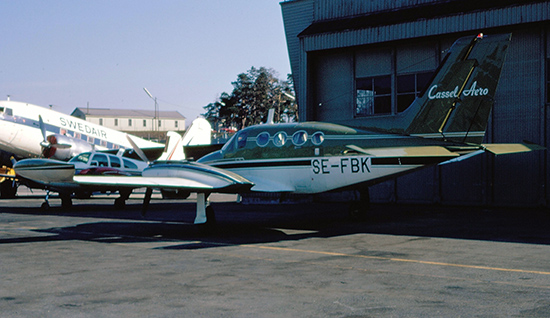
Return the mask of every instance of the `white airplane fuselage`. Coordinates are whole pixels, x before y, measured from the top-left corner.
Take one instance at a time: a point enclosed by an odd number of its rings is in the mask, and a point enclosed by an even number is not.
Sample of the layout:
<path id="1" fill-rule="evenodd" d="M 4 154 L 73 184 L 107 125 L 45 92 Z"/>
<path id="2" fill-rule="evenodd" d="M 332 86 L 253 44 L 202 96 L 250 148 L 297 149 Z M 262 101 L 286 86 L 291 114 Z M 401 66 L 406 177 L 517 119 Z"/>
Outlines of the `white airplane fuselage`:
<path id="1" fill-rule="evenodd" d="M 201 158 L 199 162 L 230 171 L 250 180 L 254 185 L 251 190 L 261 192 L 318 193 L 340 189 L 363 183 L 376 183 L 386 178 L 455 158 L 457 154 L 447 151 L 443 146 L 454 145 L 451 143 L 404 135 L 375 133 L 333 124 L 313 122 L 252 126 L 238 132 L 221 150 Z M 368 149 L 368 153 L 363 153 L 361 149 Z"/>
<path id="2" fill-rule="evenodd" d="M 125 133 L 88 122 L 84 120 L 39 106 L 27 103 L 12 101 L 0 101 L 0 149 L 22 158 L 37 157 L 41 156 L 42 152 L 41 142 L 43 138 L 39 122 L 40 115 L 45 125 L 47 135 L 57 134 L 84 141 L 94 146 L 96 150 L 117 149 L 123 148 L 131 150 L 132 146 L 128 141 Z M 136 137 L 131 137 L 139 148 L 162 147 L 163 145 Z"/>

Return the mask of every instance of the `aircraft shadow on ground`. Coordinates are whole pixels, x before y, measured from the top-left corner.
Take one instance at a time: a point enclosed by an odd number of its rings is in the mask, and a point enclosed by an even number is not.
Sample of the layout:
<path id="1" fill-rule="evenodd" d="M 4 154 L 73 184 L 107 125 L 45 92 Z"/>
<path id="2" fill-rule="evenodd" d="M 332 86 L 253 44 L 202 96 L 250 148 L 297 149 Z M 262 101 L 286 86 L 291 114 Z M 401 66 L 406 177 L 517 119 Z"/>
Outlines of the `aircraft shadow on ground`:
<path id="1" fill-rule="evenodd" d="M 196 249 L 232 245 L 266 243 L 318 237 L 329 237 L 359 234 L 378 234 L 480 240 L 537 244 L 550 244 L 550 214 L 547 209 L 512 209 L 428 206 L 416 205 L 372 205 L 369 216 L 364 221 L 353 221 L 347 216 L 347 204 L 329 203 L 270 205 L 245 205 L 234 203 L 214 203 L 217 224 L 211 228 L 192 224 L 195 213 L 195 204 L 189 201 L 175 202 L 165 202 L 153 201 L 146 216 L 141 217 L 141 203 L 128 203 L 126 210 L 118 211 L 111 206 L 88 203 L 76 204 L 69 212 L 55 207 L 45 211 L 35 208 L 20 207 L 0 208 L 0 213 L 5 212 L 20 214 L 47 215 L 102 219 L 97 222 L 85 222 L 72 226 L 38 229 L 34 232 L 46 235 L 0 239 L 0 244 L 47 241 L 82 240 L 106 243 L 128 243 L 167 242 L 165 249 Z"/>

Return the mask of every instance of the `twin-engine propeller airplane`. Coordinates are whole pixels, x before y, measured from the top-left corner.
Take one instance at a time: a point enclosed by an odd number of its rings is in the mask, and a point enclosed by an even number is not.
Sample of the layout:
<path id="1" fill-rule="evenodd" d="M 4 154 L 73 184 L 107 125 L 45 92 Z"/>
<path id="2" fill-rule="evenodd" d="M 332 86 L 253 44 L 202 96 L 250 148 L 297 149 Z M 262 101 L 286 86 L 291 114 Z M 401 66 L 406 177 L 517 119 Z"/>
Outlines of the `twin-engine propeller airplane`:
<path id="1" fill-rule="evenodd" d="M 136 145 L 145 156 L 135 159 L 141 159 L 147 162 L 154 159 L 169 160 L 178 160 L 185 159 L 184 146 L 211 145 L 211 126 L 204 118 L 196 118 L 183 136 L 175 132 L 169 131 L 166 145 L 136 137 L 123 132 L 85 121 L 75 117 L 32 104 L 12 101 L 0 101 L 0 149 L 12 157 L 23 158 L 42 157 L 66 161 L 82 153 L 95 151 L 112 153 L 124 151 L 134 153 Z M 0 181 L 0 197 L 15 197 L 18 185 L 8 179 Z M 9 165 L 9 162 L 1 162 L 5 165 Z M 166 149 L 172 149 L 168 153 Z"/>
<path id="2" fill-rule="evenodd" d="M 38 182 L 55 191 L 69 193 L 82 189 L 128 189 L 147 187 L 143 209 L 149 204 L 152 189 L 181 189 L 197 193 L 196 225 L 213 219 L 207 213 L 207 196 L 213 192 L 241 193 L 248 191 L 294 193 L 316 193 L 345 189 L 366 189 L 369 185 L 428 166 L 458 161 L 486 151 L 496 154 L 512 153 L 536 150 L 543 147 L 524 144 L 482 144 L 500 73 L 511 34 L 458 39 L 454 44 L 424 93 L 405 111 L 384 122 L 386 129 L 379 127 L 374 132 L 334 124 L 314 122 L 258 125 L 240 130 L 221 150 L 202 157 L 196 162 L 155 162 L 145 169 L 141 177 L 110 176 L 74 176 L 74 166 L 63 162 L 32 160 L 24 160 L 14 165 L 17 175 Z M 364 201 L 368 201 L 368 191 L 362 191 Z"/>

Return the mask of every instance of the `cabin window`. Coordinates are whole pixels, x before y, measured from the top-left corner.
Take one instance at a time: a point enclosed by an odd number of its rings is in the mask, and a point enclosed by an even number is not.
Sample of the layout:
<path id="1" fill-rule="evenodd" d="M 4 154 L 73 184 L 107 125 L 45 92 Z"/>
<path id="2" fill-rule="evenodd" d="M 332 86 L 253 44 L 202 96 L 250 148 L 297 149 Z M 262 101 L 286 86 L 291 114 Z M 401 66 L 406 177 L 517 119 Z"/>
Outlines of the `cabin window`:
<path id="1" fill-rule="evenodd" d="M 268 132 L 261 132 L 256 138 L 256 142 L 258 146 L 262 147 L 266 146 L 269 142 L 270 138 L 270 136 Z"/>
<path id="2" fill-rule="evenodd" d="M 103 125 L 103 118 L 99 118 L 99 125 Z"/>
<path id="3" fill-rule="evenodd" d="M 297 146 L 301 146 L 305 144 L 307 142 L 307 138 L 308 138 L 307 132 L 303 131 L 298 131 L 293 134 L 292 139 L 293 144 Z"/>
<path id="4" fill-rule="evenodd" d="M 114 126 L 118 126 L 118 118 L 115 118 L 114 121 Z"/>
<path id="5" fill-rule="evenodd" d="M 128 119 L 128 126 L 132 126 L 132 119 Z"/>
<path id="6" fill-rule="evenodd" d="M 314 145 L 318 146 L 322 144 L 324 140 L 324 134 L 321 132 L 316 132 L 311 136 L 311 140 Z"/>
<path id="7" fill-rule="evenodd" d="M 143 127 L 146 127 L 146 122 L 148 121 L 144 119 L 143 122 Z"/>
<path id="8" fill-rule="evenodd" d="M 104 167 L 109 165 L 108 159 L 106 155 L 104 154 L 95 154 L 92 159 L 92 162 L 97 162 L 97 165 L 101 167 Z"/>
<path id="9" fill-rule="evenodd" d="M 129 169 L 138 169 L 137 165 L 134 163 L 128 160 L 124 159 L 123 160 L 124 164 L 124 168 Z"/>
<path id="10" fill-rule="evenodd" d="M 110 161 L 111 165 L 111 167 L 116 168 L 120 168 L 121 166 L 120 158 L 119 158 L 115 156 L 109 156 Z"/>
<path id="11" fill-rule="evenodd" d="M 178 121 L 176 121 L 178 120 L 174 121 L 174 127 L 177 128 L 178 128 Z"/>
<path id="12" fill-rule="evenodd" d="M 285 132 L 279 132 L 274 135 L 273 140 L 274 145 L 278 147 L 281 147 L 286 143 L 287 135 Z"/>

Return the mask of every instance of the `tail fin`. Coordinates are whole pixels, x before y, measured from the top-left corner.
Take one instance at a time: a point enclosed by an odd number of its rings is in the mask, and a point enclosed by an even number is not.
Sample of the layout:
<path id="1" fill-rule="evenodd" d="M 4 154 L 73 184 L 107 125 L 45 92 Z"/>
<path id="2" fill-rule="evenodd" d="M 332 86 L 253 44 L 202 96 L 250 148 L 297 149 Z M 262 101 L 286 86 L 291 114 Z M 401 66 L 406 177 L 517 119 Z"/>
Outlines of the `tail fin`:
<path id="1" fill-rule="evenodd" d="M 161 155 L 157 160 L 165 161 L 170 160 L 184 160 L 185 156 L 182 143 L 182 136 L 176 132 L 172 131 L 167 131 L 167 138 L 164 151 Z"/>
<path id="2" fill-rule="evenodd" d="M 206 119 L 202 118 L 196 118 L 188 129 L 185 133 L 183 137 L 183 146 L 200 145 L 207 145 L 211 144 L 211 133 L 212 129 L 210 123 Z"/>
<path id="3" fill-rule="evenodd" d="M 209 145 L 211 142 L 211 126 L 207 120 L 202 118 L 197 118 L 187 130 L 183 136 L 182 136 L 175 132 L 171 131 L 167 132 L 167 139 L 165 149 L 162 155 L 157 160 L 183 160 L 186 158 L 183 147 L 193 145 Z"/>
<path id="4" fill-rule="evenodd" d="M 484 36 L 480 34 L 475 38 L 461 38 L 455 42 L 430 84 L 425 91 L 403 114 L 405 121 L 405 133 L 412 135 L 460 142 L 481 143 L 485 133 L 490 112 L 494 102 L 493 98 L 495 93 L 508 46 L 511 38 L 511 34 Z"/>

